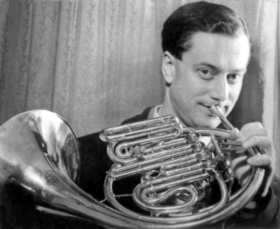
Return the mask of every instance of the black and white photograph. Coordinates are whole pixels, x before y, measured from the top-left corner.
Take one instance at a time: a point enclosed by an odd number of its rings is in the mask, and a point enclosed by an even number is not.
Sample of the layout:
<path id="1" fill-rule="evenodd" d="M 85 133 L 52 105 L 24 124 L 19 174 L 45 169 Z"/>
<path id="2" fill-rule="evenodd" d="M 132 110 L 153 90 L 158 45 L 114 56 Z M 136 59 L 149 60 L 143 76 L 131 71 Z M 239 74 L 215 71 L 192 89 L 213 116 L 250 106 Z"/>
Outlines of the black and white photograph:
<path id="1" fill-rule="evenodd" d="M 0 0 L 0 228 L 7 229 L 176 229 L 219 229 L 280 228 L 280 7 L 280 0 L 39 0 Z"/>

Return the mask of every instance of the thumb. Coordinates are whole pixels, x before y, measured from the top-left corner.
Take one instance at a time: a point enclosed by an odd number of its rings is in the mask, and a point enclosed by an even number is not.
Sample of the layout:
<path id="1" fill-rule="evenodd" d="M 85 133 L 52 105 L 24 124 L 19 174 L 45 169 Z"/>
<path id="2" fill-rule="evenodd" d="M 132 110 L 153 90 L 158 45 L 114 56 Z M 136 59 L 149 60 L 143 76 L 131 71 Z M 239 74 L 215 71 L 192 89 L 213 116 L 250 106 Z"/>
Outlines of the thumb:
<path id="1" fill-rule="evenodd" d="M 239 130 L 237 128 L 233 128 L 230 132 L 228 136 L 228 139 L 234 140 L 238 138 Z"/>

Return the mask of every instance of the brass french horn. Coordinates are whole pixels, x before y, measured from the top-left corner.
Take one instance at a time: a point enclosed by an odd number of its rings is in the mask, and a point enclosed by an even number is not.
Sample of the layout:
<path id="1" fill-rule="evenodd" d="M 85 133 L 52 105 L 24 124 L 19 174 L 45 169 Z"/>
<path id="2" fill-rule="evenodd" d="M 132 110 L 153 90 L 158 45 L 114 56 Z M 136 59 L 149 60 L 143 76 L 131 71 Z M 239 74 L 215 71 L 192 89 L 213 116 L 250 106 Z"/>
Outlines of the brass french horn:
<path id="1" fill-rule="evenodd" d="M 19 185 L 35 197 L 38 202 L 38 210 L 43 209 L 53 214 L 63 213 L 110 228 L 187 228 L 220 223 L 234 214 L 242 208 L 253 198 L 261 184 L 264 173 L 262 169 L 252 167 L 251 172 L 244 185 L 238 191 L 231 191 L 232 182 L 235 177 L 230 168 L 229 154 L 233 151 L 246 151 L 250 157 L 256 153 L 254 149 L 248 150 L 243 149 L 239 142 L 226 139 L 228 131 L 216 129 L 199 129 L 183 128 L 176 117 L 168 116 L 107 129 L 102 132 L 100 138 L 108 143 L 108 155 L 115 162 L 108 174 L 104 185 L 106 198 L 110 203 L 112 207 L 98 201 L 75 185 L 75 180 L 78 176 L 80 157 L 76 137 L 67 123 L 57 114 L 44 110 L 35 110 L 20 114 L 9 120 L 0 127 L 0 199 L 4 186 L 8 183 L 13 182 Z M 119 182 L 131 176 L 141 176 L 141 182 L 129 196 L 145 214 L 139 213 L 125 207 L 119 202 L 114 193 L 114 182 Z M 219 187 L 221 199 L 215 202 L 204 201 L 211 196 L 212 186 Z M 205 135 L 210 140 L 207 145 L 201 140 Z"/>

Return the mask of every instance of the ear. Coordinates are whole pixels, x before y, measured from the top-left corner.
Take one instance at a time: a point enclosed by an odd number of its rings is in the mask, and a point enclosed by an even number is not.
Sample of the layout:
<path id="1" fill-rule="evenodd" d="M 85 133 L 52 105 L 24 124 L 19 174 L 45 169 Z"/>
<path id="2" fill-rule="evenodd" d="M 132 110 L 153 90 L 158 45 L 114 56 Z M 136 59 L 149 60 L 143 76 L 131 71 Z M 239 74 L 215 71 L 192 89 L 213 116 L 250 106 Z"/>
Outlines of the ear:
<path id="1" fill-rule="evenodd" d="M 162 73 L 164 78 L 167 85 L 171 85 L 175 75 L 175 58 L 170 52 L 166 51 L 165 50 L 164 55 L 162 61 Z"/>

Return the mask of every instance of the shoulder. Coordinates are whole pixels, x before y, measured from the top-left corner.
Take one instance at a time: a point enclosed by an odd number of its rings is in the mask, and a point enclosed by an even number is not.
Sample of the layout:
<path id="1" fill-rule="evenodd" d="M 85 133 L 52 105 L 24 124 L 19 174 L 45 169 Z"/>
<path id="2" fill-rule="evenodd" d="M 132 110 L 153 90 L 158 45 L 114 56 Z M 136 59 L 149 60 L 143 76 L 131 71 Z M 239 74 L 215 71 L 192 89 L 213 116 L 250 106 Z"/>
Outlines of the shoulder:
<path id="1" fill-rule="evenodd" d="M 99 136 L 100 134 L 100 132 L 98 132 L 90 134 L 80 137 L 77 138 L 79 147 L 80 150 L 84 152 L 82 153 L 89 153 L 93 151 L 97 151 L 101 149 L 101 150 L 106 149 L 107 144 L 101 140 Z"/>
<path id="2" fill-rule="evenodd" d="M 150 111 L 153 108 L 151 107 L 147 107 L 142 113 L 137 115 L 125 120 L 125 121 L 122 122 L 122 124 L 133 123 L 133 122 L 142 121 L 147 119 Z"/>

